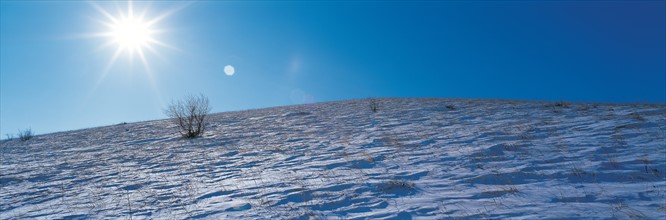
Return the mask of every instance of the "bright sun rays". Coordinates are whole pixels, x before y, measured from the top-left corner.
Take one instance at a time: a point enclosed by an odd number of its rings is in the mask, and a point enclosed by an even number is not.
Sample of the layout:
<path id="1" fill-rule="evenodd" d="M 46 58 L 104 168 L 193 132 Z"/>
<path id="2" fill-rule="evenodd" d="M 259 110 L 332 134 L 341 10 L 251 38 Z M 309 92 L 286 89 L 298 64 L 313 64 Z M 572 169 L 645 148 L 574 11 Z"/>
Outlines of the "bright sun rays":
<path id="1" fill-rule="evenodd" d="M 149 24 L 145 22 L 139 17 L 134 17 L 130 10 L 129 16 L 116 21 L 111 25 L 111 37 L 115 43 L 117 43 L 120 49 L 127 50 L 132 52 L 142 50 L 142 47 L 149 46 L 149 42 L 154 42 L 155 40 L 151 35 L 152 31 Z"/>
<path id="2" fill-rule="evenodd" d="M 106 3 L 103 7 L 91 1 L 91 5 L 99 12 L 100 19 L 95 19 L 100 25 L 101 31 L 85 35 L 88 37 L 103 39 L 104 43 L 101 45 L 100 49 L 110 48 L 112 52 L 109 54 L 110 58 L 99 76 L 97 81 L 94 85 L 92 91 L 96 90 L 123 55 L 128 58 L 130 69 L 135 60 L 139 59 L 144 68 L 144 73 L 148 78 L 149 83 L 158 96 L 161 96 L 152 70 L 149 63 L 149 58 L 157 57 L 164 58 L 158 51 L 160 49 L 167 49 L 178 50 L 178 49 L 158 39 L 169 32 L 162 28 L 166 25 L 160 23 L 179 10 L 190 4 L 187 3 L 155 15 L 150 9 L 150 3 L 146 4 L 143 1 L 139 10 L 135 10 L 135 6 L 132 1 L 127 1 L 126 5 L 114 2 L 115 5 Z"/>
<path id="3" fill-rule="evenodd" d="M 115 51 L 105 71 L 115 63 L 121 54 L 125 53 L 129 55 L 129 59 L 133 60 L 136 54 L 148 72 L 150 69 L 146 52 L 149 51 L 155 55 L 159 55 L 155 48 L 157 46 L 172 48 L 173 47 L 157 39 L 157 34 L 165 31 L 156 28 L 155 25 L 176 11 L 173 10 L 156 17 L 148 18 L 147 15 L 148 7 L 145 7 L 140 13 L 136 13 L 132 2 L 128 0 L 126 10 L 119 10 L 115 16 L 103 8 L 93 3 L 93 5 L 107 20 L 99 22 L 105 26 L 106 30 L 95 35 L 108 39 L 102 47 L 116 47 Z"/>

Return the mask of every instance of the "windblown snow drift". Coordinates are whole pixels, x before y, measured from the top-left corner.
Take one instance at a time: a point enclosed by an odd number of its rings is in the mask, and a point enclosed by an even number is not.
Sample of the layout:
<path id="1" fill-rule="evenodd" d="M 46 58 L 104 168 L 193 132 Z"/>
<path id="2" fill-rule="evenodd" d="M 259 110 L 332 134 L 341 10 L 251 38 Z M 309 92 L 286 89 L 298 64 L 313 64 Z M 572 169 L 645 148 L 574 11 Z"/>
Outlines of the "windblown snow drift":
<path id="1" fill-rule="evenodd" d="M 416 218 L 439 219 L 454 217 L 483 218 L 639 218 L 666 219 L 666 105 L 624 105 L 447 99 L 379 99 L 377 112 L 370 111 L 370 100 L 356 100 L 213 114 L 203 138 L 182 139 L 173 124 L 166 120 L 132 123 L 36 136 L 28 141 L 13 140 L 3 141 L 0 150 L 0 219 L 46 218 L 94 218 L 171 219 L 194 218 L 221 219 L 298 219 Z"/>

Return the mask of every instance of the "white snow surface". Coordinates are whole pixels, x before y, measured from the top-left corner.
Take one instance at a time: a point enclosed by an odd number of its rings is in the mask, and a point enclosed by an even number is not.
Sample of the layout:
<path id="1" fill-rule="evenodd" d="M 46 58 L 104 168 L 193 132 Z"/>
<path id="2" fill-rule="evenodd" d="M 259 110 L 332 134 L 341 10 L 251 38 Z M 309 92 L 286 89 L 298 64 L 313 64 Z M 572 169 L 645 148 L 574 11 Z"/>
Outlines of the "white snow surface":
<path id="1" fill-rule="evenodd" d="M 517 219 L 572 218 L 666 219 L 666 105 L 630 105 L 571 103 L 565 106 L 542 102 L 459 99 L 379 99 L 379 112 L 370 111 L 370 100 L 355 100 L 212 114 L 204 138 L 181 139 L 172 121 L 164 120 L 122 124 L 81 130 L 39 135 L 28 141 L 12 140 L 2 142 L 0 174 L 0 219 L 338 219 L 442 219 L 453 218 L 494 219 L 513 218 Z"/>

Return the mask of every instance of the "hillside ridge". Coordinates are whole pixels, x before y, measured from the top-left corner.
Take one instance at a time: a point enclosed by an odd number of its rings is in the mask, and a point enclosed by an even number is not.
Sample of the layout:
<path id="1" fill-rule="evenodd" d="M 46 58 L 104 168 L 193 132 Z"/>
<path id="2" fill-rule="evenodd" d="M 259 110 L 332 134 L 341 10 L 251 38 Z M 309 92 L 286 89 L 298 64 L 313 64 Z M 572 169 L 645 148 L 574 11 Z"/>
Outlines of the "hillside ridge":
<path id="1" fill-rule="evenodd" d="M 164 218 L 321 219 L 342 218 L 362 219 L 459 218 L 666 218 L 666 105 L 575 103 L 469 99 L 407 98 L 381 98 L 377 112 L 371 111 L 368 99 L 350 100 L 219 113 L 212 114 L 204 138 L 182 139 L 169 120 L 155 120 L 39 135 L 28 141 L 3 141 L 0 150 L 0 219 L 41 218 L 128 218 L 137 219 Z"/>

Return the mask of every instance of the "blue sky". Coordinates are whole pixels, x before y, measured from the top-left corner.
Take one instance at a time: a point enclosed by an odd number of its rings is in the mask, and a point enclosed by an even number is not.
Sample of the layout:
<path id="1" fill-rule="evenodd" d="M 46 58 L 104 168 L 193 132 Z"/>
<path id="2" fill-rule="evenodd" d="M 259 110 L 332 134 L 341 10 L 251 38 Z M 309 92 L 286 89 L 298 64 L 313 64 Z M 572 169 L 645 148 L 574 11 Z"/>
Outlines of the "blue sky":
<path id="1" fill-rule="evenodd" d="M 102 23 L 110 21 L 100 11 L 106 11 L 114 17 L 127 13 L 127 2 L 97 2 L 61 1 L 51 2 L 1 1 L 0 6 L 0 131 L 2 135 L 29 128 L 38 134 L 122 123 L 166 118 L 162 111 L 169 102 L 190 93 L 202 93 L 209 97 L 213 112 L 219 112 L 315 102 L 374 97 L 442 97 L 628 103 L 638 102 L 666 103 L 666 6 L 664 1 L 531 1 L 371 2 L 311 2 L 305 1 L 273 2 L 267 1 L 133 2 L 134 13 L 145 11 L 145 19 L 167 15 L 150 27 L 160 31 L 149 35 L 167 46 L 153 44 L 154 52 L 144 49 L 147 68 L 138 55 L 123 51 L 110 66 L 118 44 L 106 44 L 114 38 L 95 35 L 111 30 Z M 226 65 L 235 66 L 235 74 L 227 77 L 223 70 Z"/>

